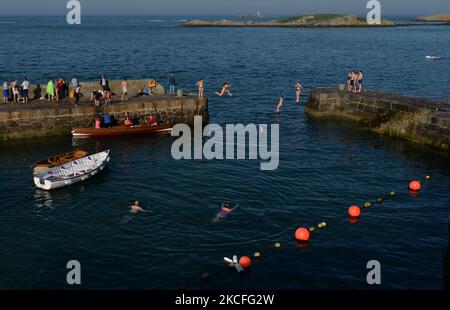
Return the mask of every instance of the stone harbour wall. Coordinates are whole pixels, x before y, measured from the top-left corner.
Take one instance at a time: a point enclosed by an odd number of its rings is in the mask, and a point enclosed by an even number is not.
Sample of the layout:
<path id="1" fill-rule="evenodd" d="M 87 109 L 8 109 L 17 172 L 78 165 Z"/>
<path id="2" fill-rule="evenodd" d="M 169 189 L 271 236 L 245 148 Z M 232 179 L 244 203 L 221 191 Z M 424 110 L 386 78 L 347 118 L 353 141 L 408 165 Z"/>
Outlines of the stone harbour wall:
<path id="1" fill-rule="evenodd" d="M 363 126 L 370 127 L 374 132 L 408 140 L 417 143 L 424 144 L 439 150 L 450 152 L 450 105 L 427 100 L 373 91 L 365 91 L 361 93 L 353 93 L 329 87 L 314 89 L 310 92 L 305 112 L 312 117 L 331 117 L 351 120 L 359 122 Z"/>

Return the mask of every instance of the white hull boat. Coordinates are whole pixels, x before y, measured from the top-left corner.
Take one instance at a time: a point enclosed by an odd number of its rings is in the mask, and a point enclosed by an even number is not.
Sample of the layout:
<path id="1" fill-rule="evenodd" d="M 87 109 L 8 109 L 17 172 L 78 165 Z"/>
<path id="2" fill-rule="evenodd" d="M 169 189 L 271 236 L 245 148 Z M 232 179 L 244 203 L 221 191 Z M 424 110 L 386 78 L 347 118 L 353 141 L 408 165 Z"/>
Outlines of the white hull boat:
<path id="1" fill-rule="evenodd" d="M 88 179 L 104 169 L 110 160 L 109 150 L 81 158 L 52 169 L 48 173 L 43 173 L 34 177 L 34 182 L 36 187 L 45 190 L 50 190 L 65 187 Z"/>

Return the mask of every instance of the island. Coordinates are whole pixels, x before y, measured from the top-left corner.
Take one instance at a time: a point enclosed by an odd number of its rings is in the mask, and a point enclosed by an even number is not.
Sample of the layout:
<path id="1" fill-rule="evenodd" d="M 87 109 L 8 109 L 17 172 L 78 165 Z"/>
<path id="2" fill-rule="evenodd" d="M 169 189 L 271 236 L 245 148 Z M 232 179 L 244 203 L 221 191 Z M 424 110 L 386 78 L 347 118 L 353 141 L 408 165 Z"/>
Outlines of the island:
<path id="1" fill-rule="evenodd" d="M 445 22 L 450 23 L 450 13 L 444 13 L 442 14 L 433 15 L 429 16 L 424 16 L 418 17 L 417 16 L 416 21 L 427 22 Z"/>
<path id="2" fill-rule="evenodd" d="M 232 21 L 224 19 L 225 20 L 212 21 L 194 20 L 185 22 L 183 25 L 187 27 L 381 27 L 391 27 L 396 25 L 392 21 L 384 19 L 383 18 L 380 24 L 369 24 L 365 18 L 363 18 L 347 14 L 310 14 L 312 15 L 295 16 L 283 19 L 265 22 L 243 21 Z"/>

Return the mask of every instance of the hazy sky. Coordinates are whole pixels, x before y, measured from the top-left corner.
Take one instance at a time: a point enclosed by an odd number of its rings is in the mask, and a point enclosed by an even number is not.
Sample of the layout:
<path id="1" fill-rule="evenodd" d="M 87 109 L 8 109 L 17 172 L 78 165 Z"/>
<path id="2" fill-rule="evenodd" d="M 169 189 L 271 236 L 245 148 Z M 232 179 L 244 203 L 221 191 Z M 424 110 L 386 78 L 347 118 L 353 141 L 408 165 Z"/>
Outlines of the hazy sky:
<path id="1" fill-rule="evenodd" d="M 176 14 L 185 15 L 203 14 L 218 15 L 255 13 L 259 8 L 265 15 L 276 14 L 298 15 L 304 13 L 323 12 L 349 13 L 362 15 L 367 12 L 366 5 L 369 0 L 79 0 L 82 6 L 82 14 L 138 14 L 143 15 Z M 442 12 L 450 12 L 450 0 L 381 0 L 383 15 L 417 15 L 432 14 Z M 41 14 L 65 14 L 67 0 L 0 0 L 0 15 Z"/>

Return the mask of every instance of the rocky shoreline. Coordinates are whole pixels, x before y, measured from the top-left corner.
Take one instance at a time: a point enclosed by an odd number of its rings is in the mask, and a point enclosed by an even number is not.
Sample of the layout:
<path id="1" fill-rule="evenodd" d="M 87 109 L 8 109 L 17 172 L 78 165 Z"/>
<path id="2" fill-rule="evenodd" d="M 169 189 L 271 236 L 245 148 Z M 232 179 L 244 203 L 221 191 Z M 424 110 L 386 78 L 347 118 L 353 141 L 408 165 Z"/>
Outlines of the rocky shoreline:
<path id="1" fill-rule="evenodd" d="M 445 14 L 440 14 L 428 16 L 422 16 L 415 19 L 415 21 L 428 22 L 445 22 L 450 23 L 450 13 L 443 13 Z"/>
<path id="2" fill-rule="evenodd" d="M 185 22 L 182 26 L 189 27 L 391 27 L 396 25 L 392 21 L 383 19 L 380 24 L 368 24 L 366 20 L 356 16 L 344 14 L 312 14 L 314 15 L 297 16 L 284 19 L 265 22 L 243 21 L 233 21 L 224 19 L 216 21 L 212 21 L 194 20 Z"/>
<path id="3" fill-rule="evenodd" d="M 398 24 L 386 19 L 382 19 L 380 24 L 369 24 L 365 18 L 355 16 L 347 14 L 314 14 L 310 15 L 298 16 L 290 17 L 285 19 L 261 22 L 251 21 L 234 21 L 225 19 L 212 21 L 200 20 L 193 20 L 182 23 L 182 26 L 187 27 L 282 27 L 325 28 L 354 27 L 370 28 L 377 27 L 394 27 L 417 26 L 425 26 L 432 22 L 435 25 L 450 25 L 450 14 L 443 14 L 426 17 L 418 17 L 411 22 Z"/>

